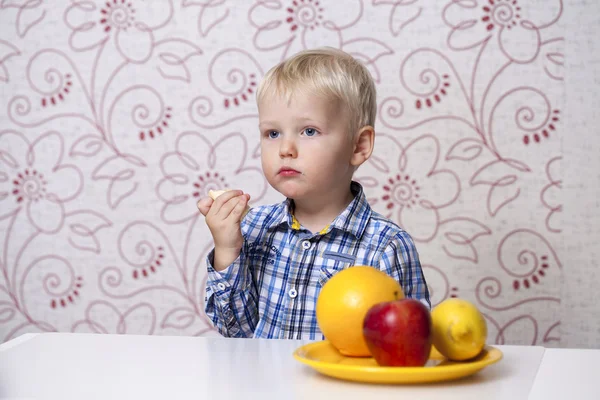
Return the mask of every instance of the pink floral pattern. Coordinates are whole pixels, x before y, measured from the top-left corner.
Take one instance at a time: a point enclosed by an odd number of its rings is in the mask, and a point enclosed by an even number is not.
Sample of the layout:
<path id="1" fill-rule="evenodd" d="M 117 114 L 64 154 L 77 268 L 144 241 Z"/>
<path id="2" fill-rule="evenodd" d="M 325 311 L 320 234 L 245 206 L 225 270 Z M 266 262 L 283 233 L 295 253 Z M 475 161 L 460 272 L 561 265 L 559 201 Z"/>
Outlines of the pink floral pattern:
<path id="1" fill-rule="evenodd" d="M 143 63 L 150 57 L 154 43 L 153 31 L 165 25 L 172 15 L 172 5 L 170 0 L 164 2 L 160 5 L 134 0 L 96 0 L 94 1 L 78 1 L 69 6 L 65 13 L 65 20 L 71 31 L 70 42 L 74 48 L 80 51 L 90 50 L 105 43 L 108 39 L 112 38 L 117 49 L 124 58 L 132 62 Z"/>
<path id="2" fill-rule="evenodd" d="M 6 61 L 12 57 L 20 54 L 19 50 L 14 46 L 8 42 L 0 40 L 0 82 L 6 82 L 9 80 L 9 76 L 7 68 L 4 64 Z"/>
<path id="3" fill-rule="evenodd" d="M 85 319 L 78 321 L 73 324 L 73 332 L 89 333 L 138 334 L 153 334 L 155 329 L 156 321 L 156 312 L 154 308 L 151 304 L 144 303 L 134 306 L 122 313 L 113 305 L 107 302 L 99 301 L 91 303 L 87 309 L 85 315 Z"/>
<path id="4" fill-rule="evenodd" d="M 4 10 L 4 14 L 11 14 L 15 16 L 14 27 L 17 34 L 20 38 L 24 38 L 30 30 L 43 21 L 47 13 L 47 4 L 45 4 L 43 0 L 5 0 L 0 3 L 0 10 Z"/>
<path id="5" fill-rule="evenodd" d="M 549 210 L 546 218 L 546 228 L 550 231 L 556 233 L 561 233 L 560 222 L 561 214 L 563 210 L 562 200 L 562 179 L 560 179 L 560 165 L 561 157 L 556 157 L 550 160 L 549 160 L 546 166 L 546 174 L 548 181 L 547 185 L 545 185 L 540 194 L 540 199 L 543 205 Z"/>
<path id="6" fill-rule="evenodd" d="M 388 23 L 390 32 L 395 36 L 397 36 L 412 23 L 420 17 L 423 11 L 423 0 L 394 1 L 386 0 L 372 0 L 373 6 L 392 6 L 389 16 Z"/>
<path id="7" fill-rule="evenodd" d="M 493 37 L 497 38 L 500 48 L 506 57 L 517 62 L 531 62 L 539 53 L 541 45 L 541 37 L 540 30 L 555 23 L 562 11 L 562 2 L 557 0 L 551 6 L 559 5 L 556 15 L 548 16 L 539 12 L 536 7 L 537 3 L 531 0 L 470 0 L 466 1 L 451 1 L 444 10 L 444 21 L 452 28 L 448 38 L 448 43 L 452 48 L 461 50 L 474 47 L 488 41 Z"/>
<path id="8" fill-rule="evenodd" d="M 39 137 L 35 142 L 31 143 L 20 133 L 11 131 L 0 132 L 0 200 L 3 204 L 4 216 L 22 208 L 33 226 L 44 233 L 55 233 L 61 229 L 64 219 L 64 203 L 74 199 L 81 192 L 83 184 L 83 176 L 77 167 L 63 163 L 64 146 L 62 137 L 57 132 L 49 132 Z M 69 182 L 68 186 L 63 184 Z"/>
<path id="9" fill-rule="evenodd" d="M 453 203 L 460 193 L 460 181 L 454 172 L 437 168 L 439 153 L 439 142 L 434 136 L 423 136 L 416 140 L 407 144 L 404 149 L 393 137 L 386 135 L 380 135 L 378 141 L 381 145 L 396 150 L 390 153 L 398 158 L 390 160 L 374 158 L 372 164 L 383 178 L 376 183 L 382 188 L 381 197 L 369 200 L 383 215 L 398 221 L 413 237 L 416 241 L 427 242 L 434 238 L 439 228 L 439 209 Z"/>
<path id="10" fill-rule="evenodd" d="M 158 184 L 157 192 L 164 204 L 161 215 L 164 220 L 169 223 L 180 223 L 198 216 L 194 206 L 200 199 L 206 197 L 210 190 L 221 190 L 229 188 L 247 188 L 251 182 L 259 185 L 252 184 L 253 193 L 262 193 L 266 190 L 264 178 L 258 168 L 245 166 L 247 150 L 245 138 L 238 134 L 233 134 L 226 137 L 214 147 L 209 140 L 196 132 L 189 132 L 181 135 L 177 142 L 177 151 L 164 156 L 161 163 L 164 177 Z M 237 162 L 233 164 L 229 158 L 228 146 L 242 150 Z M 193 154 L 186 149 L 194 149 Z"/>
<path id="11" fill-rule="evenodd" d="M 254 38 L 257 49 L 268 50 L 284 47 L 283 58 L 297 52 L 302 49 L 325 45 L 341 49 L 343 42 L 342 31 L 356 22 L 362 16 L 362 2 L 358 0 L 346 1 L 344 13 L 338 12 L 332 0 L 282 0 L 268 1 L 258 0 L 249 13 L 250 22 L 257 30 Z"/>
<path id="12" fill-rule="evenodd" d="M 569 109 L 565 104 L 565 39 L 558 28 L 563 9 L 563 1 L 499 0 L 447 0 L 439 5 L 425 0 L 265 0 L 243 1 L 217 0 L 72 0 L 65 2 L 11 0 L 0 3 L 0 52 L 0 343 L 27 332 L 61 331 L 130 334 L 216 334 L 203 311 L 206 280 L 205 259 L 213 245 L 210 233 L 195 205 L 210 189 L 239 188 L 251 194 L 251 206 L 279 202 L 283 198 L 269 187 L 261 173 L 256 90 L 267 69 L 301 49 L 327 45 L 347 51 L 364 64 L 376 81 L 379 103 L 374 156 L 355 173 L 375 211 L 390 218 L 414 237 L 434 304 L 455 296 L 475 301 L 488 322 L 490 343 L 557 345 L 560 339 L 562 291 L 562 155 Z"/>

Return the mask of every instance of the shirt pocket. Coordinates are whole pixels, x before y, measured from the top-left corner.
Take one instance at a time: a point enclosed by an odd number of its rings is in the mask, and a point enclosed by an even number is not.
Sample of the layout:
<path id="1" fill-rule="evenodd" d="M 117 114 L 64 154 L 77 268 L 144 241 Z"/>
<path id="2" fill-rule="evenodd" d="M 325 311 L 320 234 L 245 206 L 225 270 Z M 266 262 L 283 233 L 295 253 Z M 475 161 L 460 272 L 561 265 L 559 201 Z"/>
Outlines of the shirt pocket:
<path id="1" fill-rule="evenodd" d="M 329 251 L 324 251 L 322 255 L 323 263 L 321 267 L 319 279 L 319 283 L 321 287 L 334 275 L 339 272 L 355 264 L 356 257 L 353 255 L 345 253 L 340 253 Z"/>
<path id="2" fill-rule="evenodd" d="M 265 265 L 273 265 L 275 262 L 275 255 L 270 253 L 270 252 L 259 246 L 251 250 L 247 256 L 251 265 L 256 266 L 254 267 Z"/>

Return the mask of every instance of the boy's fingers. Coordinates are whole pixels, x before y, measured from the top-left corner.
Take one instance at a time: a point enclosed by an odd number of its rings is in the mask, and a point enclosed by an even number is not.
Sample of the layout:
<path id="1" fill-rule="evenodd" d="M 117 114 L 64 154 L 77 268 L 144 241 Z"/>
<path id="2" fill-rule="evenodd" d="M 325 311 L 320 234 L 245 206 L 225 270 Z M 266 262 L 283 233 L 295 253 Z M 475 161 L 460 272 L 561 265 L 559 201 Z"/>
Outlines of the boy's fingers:
<path id="1" fill-rule="evenodd" d="M 207 215 L 213 203 L 213 200 L 209 197 L 205 198 L 204 198 L 199 201 L 198 200 L 197 206 L 201 214 L 205 216 Z"/>
<path id="2" fill-rule="evenodd" d="M 245 196 L 241 195 L 239 195 L 231 198 L 221 206 L 215 215 L 218 215 L 220 219 L 227 219 L 233 210 L 241 199 L 245 199 Z M 218 200 L 222 199 L 219 196 L 219 199 L 214 203 L 216 204 Z"/>
<path id="3" fill-rule="evenodd" d="M 239 221 L 241 216 L 246 208 L 249 196 L 245 195 L 241 196 L 239 196 L 239 200 L 238 201 L 233 208 L 227 218 L 232 219 L 236 221 Z"/>
<path id="4" fill-rule="evenodd" d="M 222 210 L 223 207 L 232 199 L 243 194 L 243 191 L 239 190 L 227 190 L 227 191 L 220 193 L 215 199 L 210 211 L 211 215 L 221 215 L 224 220 L 229 214 L 234 205 L 232 205 Z M 212 194 L 214 197 L 214 191 Z"/>

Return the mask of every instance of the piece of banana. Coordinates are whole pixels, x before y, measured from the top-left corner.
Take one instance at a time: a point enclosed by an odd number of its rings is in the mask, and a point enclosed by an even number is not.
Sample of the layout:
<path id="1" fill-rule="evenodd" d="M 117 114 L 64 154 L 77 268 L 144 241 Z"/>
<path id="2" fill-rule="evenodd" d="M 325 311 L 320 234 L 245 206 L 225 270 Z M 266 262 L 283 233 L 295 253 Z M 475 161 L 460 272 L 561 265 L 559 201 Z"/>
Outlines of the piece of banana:
<path id="1" fill-rule="evenodd" d="M 222 190 L 209 190 L 208 194 L 213 200 L 213 201 L 217 199 L 219 196 L 226 192 L 232 190 L 230 189 L 226 189 Z M 249 212 L 250 208 L 249 206 L 246 206 L 246 208 L 242 214 L 242 218 L 244 218 L 247 213 Z"/>

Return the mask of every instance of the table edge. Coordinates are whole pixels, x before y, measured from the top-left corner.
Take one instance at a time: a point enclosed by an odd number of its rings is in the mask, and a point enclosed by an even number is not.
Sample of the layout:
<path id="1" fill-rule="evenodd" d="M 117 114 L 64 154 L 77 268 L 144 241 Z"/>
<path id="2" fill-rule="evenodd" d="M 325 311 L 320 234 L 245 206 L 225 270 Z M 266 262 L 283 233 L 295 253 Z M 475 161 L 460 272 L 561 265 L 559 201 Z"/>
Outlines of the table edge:
<path id="1" fill-rule="evenodd" d="M 0 344 L 0 352 L 2 352 L 14 347 L 15 347 L 41 334 L 39 333 L 26 333 L 21 335 L 6 342 Z"/>

